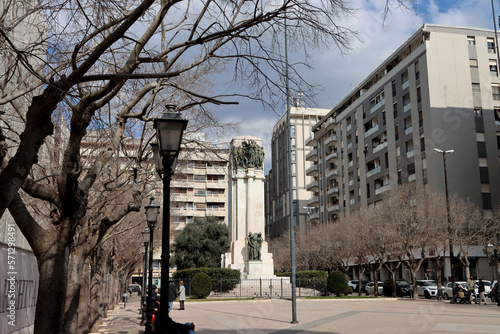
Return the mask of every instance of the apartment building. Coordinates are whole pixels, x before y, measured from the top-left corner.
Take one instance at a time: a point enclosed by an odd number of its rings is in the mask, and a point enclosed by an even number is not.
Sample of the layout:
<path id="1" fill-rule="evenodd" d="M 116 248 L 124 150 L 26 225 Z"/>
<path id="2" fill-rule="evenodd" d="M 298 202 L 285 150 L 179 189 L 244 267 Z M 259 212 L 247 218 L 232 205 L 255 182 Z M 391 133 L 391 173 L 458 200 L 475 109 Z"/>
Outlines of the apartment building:
<path id="1" fill-rule="evenodd" d="M 176 236 L 176 231 L 182 230 L 187 223 L 193 221 L 194 217 L 216 216 L 220 222 L 227 222 L 227 198 L 229 149 L 220 143 L 208 142 L 204 133 L 197 133 L 186 136 L 182 149 L 179 154 L 179 159 L 171 185 L 171 218 L 172 238 Z"/>
<path id="2" fill-rule="evenodd" d="M 306 137 L 310 137 L 312 127 L 325 115 L 330 111 L 329 109 L 307 108 L 301 105 L 300 100 L 296 100 L 290 110 L 291 130 L 291 167 L 288 162 L 288 127 L 286 114 L 274 125 L 271 142 L 272 150 L 271 170 L 266 177 L 266 198 L 265 202 L 266 220 L 266 232 L 268 236 L 275 237 L 280 235 L 289 228 L 290 211 L 289 206 L 289 192 L 291 187 L 293 192 L 295 224 L 302 230 L 308 229 L 317 213 L 307 209 L 311 205 L 309 190 L 314 187 L 315 177 L 306 175 L 306 171 L 312 167 L 313 160 L 317 160 L 317 154 L 312 156 L 305 144 Z M 292 186 L 289 185 L 289 173 L 292 173 Z"/>
<path id="3" fill-rule="evenodd" d="M 449 193 L 469 199 L 484 210 L 487 216 L 500 202 L 500 188 L 493 186 L 500 184 L 500 81 L 498 75 L 498 59 L 493 31 L 481 29 L 444 26 L 425 24 L 322 119 L 313 128 L 314 135 L 306 143 L 313 148 L 309 154 L 317 154 L 316 166 L 308 170 L 307 175 L 318 178 L 318 187 L 312 190 L 313 205 L 318 208 L 319 220 L 322 224 L 333 222 L 339 214 L 357 206 L 370 206 L 382 199 L 384 193 L 401 183 L 414 182 L 426 185 L 445 193 L 443 156 L 434 152 L 435 147 L 442 150 L 454 150 L 453 154 L 446 155 L 448 187 Z"/>

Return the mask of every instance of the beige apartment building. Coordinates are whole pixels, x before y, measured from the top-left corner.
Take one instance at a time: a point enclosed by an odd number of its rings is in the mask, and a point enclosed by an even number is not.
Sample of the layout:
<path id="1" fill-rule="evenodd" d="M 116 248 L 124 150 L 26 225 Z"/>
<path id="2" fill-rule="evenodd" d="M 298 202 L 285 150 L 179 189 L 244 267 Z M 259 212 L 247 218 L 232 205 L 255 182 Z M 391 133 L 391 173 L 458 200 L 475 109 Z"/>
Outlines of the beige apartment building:
<path id="1" fill-rule="evenodd" d="M 171 218 L 172 238 L 176 236 L 176 231 L 182 230 L 187 223 L 193 221 L 194 217 L 205 217 L 212 216 L 217 217 L 219 221 L 227 224 L 227 198 L 229 149 L 222 144 L 206 141 L 206 136 L 202 132 L 186 136 L 179 155 L 179 161 L 174 174 L 171 185 Z"/>
<path id="2" fill-rule="evenodd" d="M 272 155 L 271 162 L 272 168 L 266 178 L 266 197 L 265 201 L 266 219 L 266 234 L 270 237 L 277 237 L 289 228 L 290 220 L 289 199 L 289 190 L 293 190 L 295 224 L 302 230 L 309 228 L 316 218 L 317 212 L 311 209 L 310 192 L 317 180 L 314 176 L 306 175 L 307 170 L 313 167 L 313 160 L 317 160 L 317 154 L 312 156 L 305 144 L 306 138 L 310 137 L 312 127 L 331 109 L 308 108 L 301 105 L 300 101 L 296 100 L 295 105 L 290 108 L 291 130 L 291 166 L 288 162 L 288 132 L 287 117 L 286 113 L 274 126 L 271 143 L 272 147 Z M 292 173 L 292 186 L 289 185 L 289 173 Z"/>

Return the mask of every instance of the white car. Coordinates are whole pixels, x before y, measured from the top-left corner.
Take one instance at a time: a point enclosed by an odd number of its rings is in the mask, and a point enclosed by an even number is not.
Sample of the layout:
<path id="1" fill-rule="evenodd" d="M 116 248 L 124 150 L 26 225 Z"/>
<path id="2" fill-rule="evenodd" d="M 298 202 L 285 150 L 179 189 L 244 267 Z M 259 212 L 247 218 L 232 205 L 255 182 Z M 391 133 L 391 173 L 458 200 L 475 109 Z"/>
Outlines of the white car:
<path id="1" fill-rule="evenodd" d="M 436 297 L 438 291 L 436 282 L 433 280 L 417 280 L 417 292 L 419 296 L 424 296 L 424 298 L 429 299 L 433 297 Z"/>
<path id="2" fill-rule="evenodd" d="M 373 281 L 367 283 L 365 288 L 367 294 L 376 294 L 374 293 L 375 289 L 375 285 Z M 378 281 L 378 294 L 379 296 L 383 296 L 383 281 Z"/>
<path id="3" fill-rule="evenodd" d="M 453 283 L 449 282 L 444 286 L 443 297 L 446 301 L 447 300 L 453 297 L 452 286 L 452 284 Z M 492 286 L 491 281 L 483 280 L 483 282 L 485 286 L 485 294 L 488 295 L 491 290 Z M 467 282 L 461 281 L 456 281 L 455 284 L 460 284 L 465 291 L 467 291 Z M 474 294 L 475 294 L 476 298 L 479 298 L 478 288 L 477 285 L 479 281 L 475 281 L 476 283 Z"/>

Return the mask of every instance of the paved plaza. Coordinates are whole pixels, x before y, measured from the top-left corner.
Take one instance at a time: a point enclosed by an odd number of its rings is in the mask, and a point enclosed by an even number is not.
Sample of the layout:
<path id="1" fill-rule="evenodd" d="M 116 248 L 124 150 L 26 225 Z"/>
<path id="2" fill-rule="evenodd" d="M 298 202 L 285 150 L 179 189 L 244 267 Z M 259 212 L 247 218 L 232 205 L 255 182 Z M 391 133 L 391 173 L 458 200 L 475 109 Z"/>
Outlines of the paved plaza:
<path id="1" fill-rule="evenodd" d="M 449 301 L 441 302 L 434 300 L 419 300 L 383 298 L 376 299 L 369 299 L 321 300 L 297 299 L 297 316 L 298 324 L 291 324 L 292 314 L 290 301 L 281 299 L 244 301 L 214 301 L 186 303 L 186 310 L 182 311 L 178 310 L 179 303 L 175 302 L 171 315 L 174 320 L 180 322 L 195 322 L 197 334 L 230 334 L 237 333 L 252 334 L 347 333 L 500 333 L 500 307 L 493 304 L 481 305 L 449 304 Z M 110 314 L 110 318 L 100 332 L 111 334 L 143 334 L 144 328 L 139 325 L 140 319 L 139 311 L 140 301 L 139 296 L 132 296 L 124 309 L 122 302 Z"/>

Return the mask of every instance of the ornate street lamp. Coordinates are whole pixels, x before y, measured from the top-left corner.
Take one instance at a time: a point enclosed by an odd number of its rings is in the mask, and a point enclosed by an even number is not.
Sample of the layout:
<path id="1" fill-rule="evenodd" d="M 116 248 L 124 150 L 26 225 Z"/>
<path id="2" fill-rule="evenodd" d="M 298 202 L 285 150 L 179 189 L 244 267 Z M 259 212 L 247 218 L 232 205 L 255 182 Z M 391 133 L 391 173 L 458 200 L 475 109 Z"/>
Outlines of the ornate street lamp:
<path id="1" fill-rule="evenodd" d="M 143 273 L 142 280 L 141 303 L 141 307 L 142 311 L 141 316 L 141 321 L 140 325 L 145 325 L 147 313 L 146 293 L 147 281 L 146 283 L 147 269 L 147 256 L 149 241 L 149 230 L 147 226 L 142 232 L 143 243 L 141 246 L 141 252 L 143 255 Z"/>
<path id="2" fill-rule="evenodd" d="M 154 197 L 151 197 L 149 203 L 145 206 L 146 216 L 148 226 L 149 230 L 149 269 L 148 290 L 147 305 L 148 313 L 147 311 L 146 332 L 148 332 L 152 327 L 152 315 L 149 311 L 151 308 L 153 288 L 152 289 L 153 267 L 153 242 L 154 230 L 156 226 L 159 212 L 159 205 L 154 202 Z M 145 237 L 144 232 L 142 237 Z"/>
<path id="3" fill-rule="evenodd" d="M 178 155 L 181 149 L 182 136 L 187 126 L 188 121 L 182 118 L 180 113 L 176 111 L 176 105 L 168 104 L 161 118 L 154 119 L 154 127 L 157 131 L 157 145 L 152 144 L 154 159 L 157 172 L 163 180 L 163 222 L 161 264 L 161 281 L 167 290 L 169 279 L 170 227 L 170 187 L 171 177 L 174 172 Z M 160 305 L 164 305 L 159 309 L 159 333 L 167 333 L 166 320 L 168 316 L 168 292 L 160 294 Z"/>
<path id="4" fill-rule="evenodd" d="M 448 185 L 447 180 L 446 156 L 446 154 L 454 153 L 454 150 L 448 150 L 444 151 L 435 147 L 433 150 L 436 153 L 442 154 L 443 158 L 444 175 L 445 189 L 446 206 L 447 212 L 448 227 L 448 231 L 450 235 L 449 245 L 450 265 L 451 277 L 452 287 L 453 289 L 455 284 L 454 265 L 454 260 L 453 247 L 451 239 L 451 227 L 449 199 Z"/>

